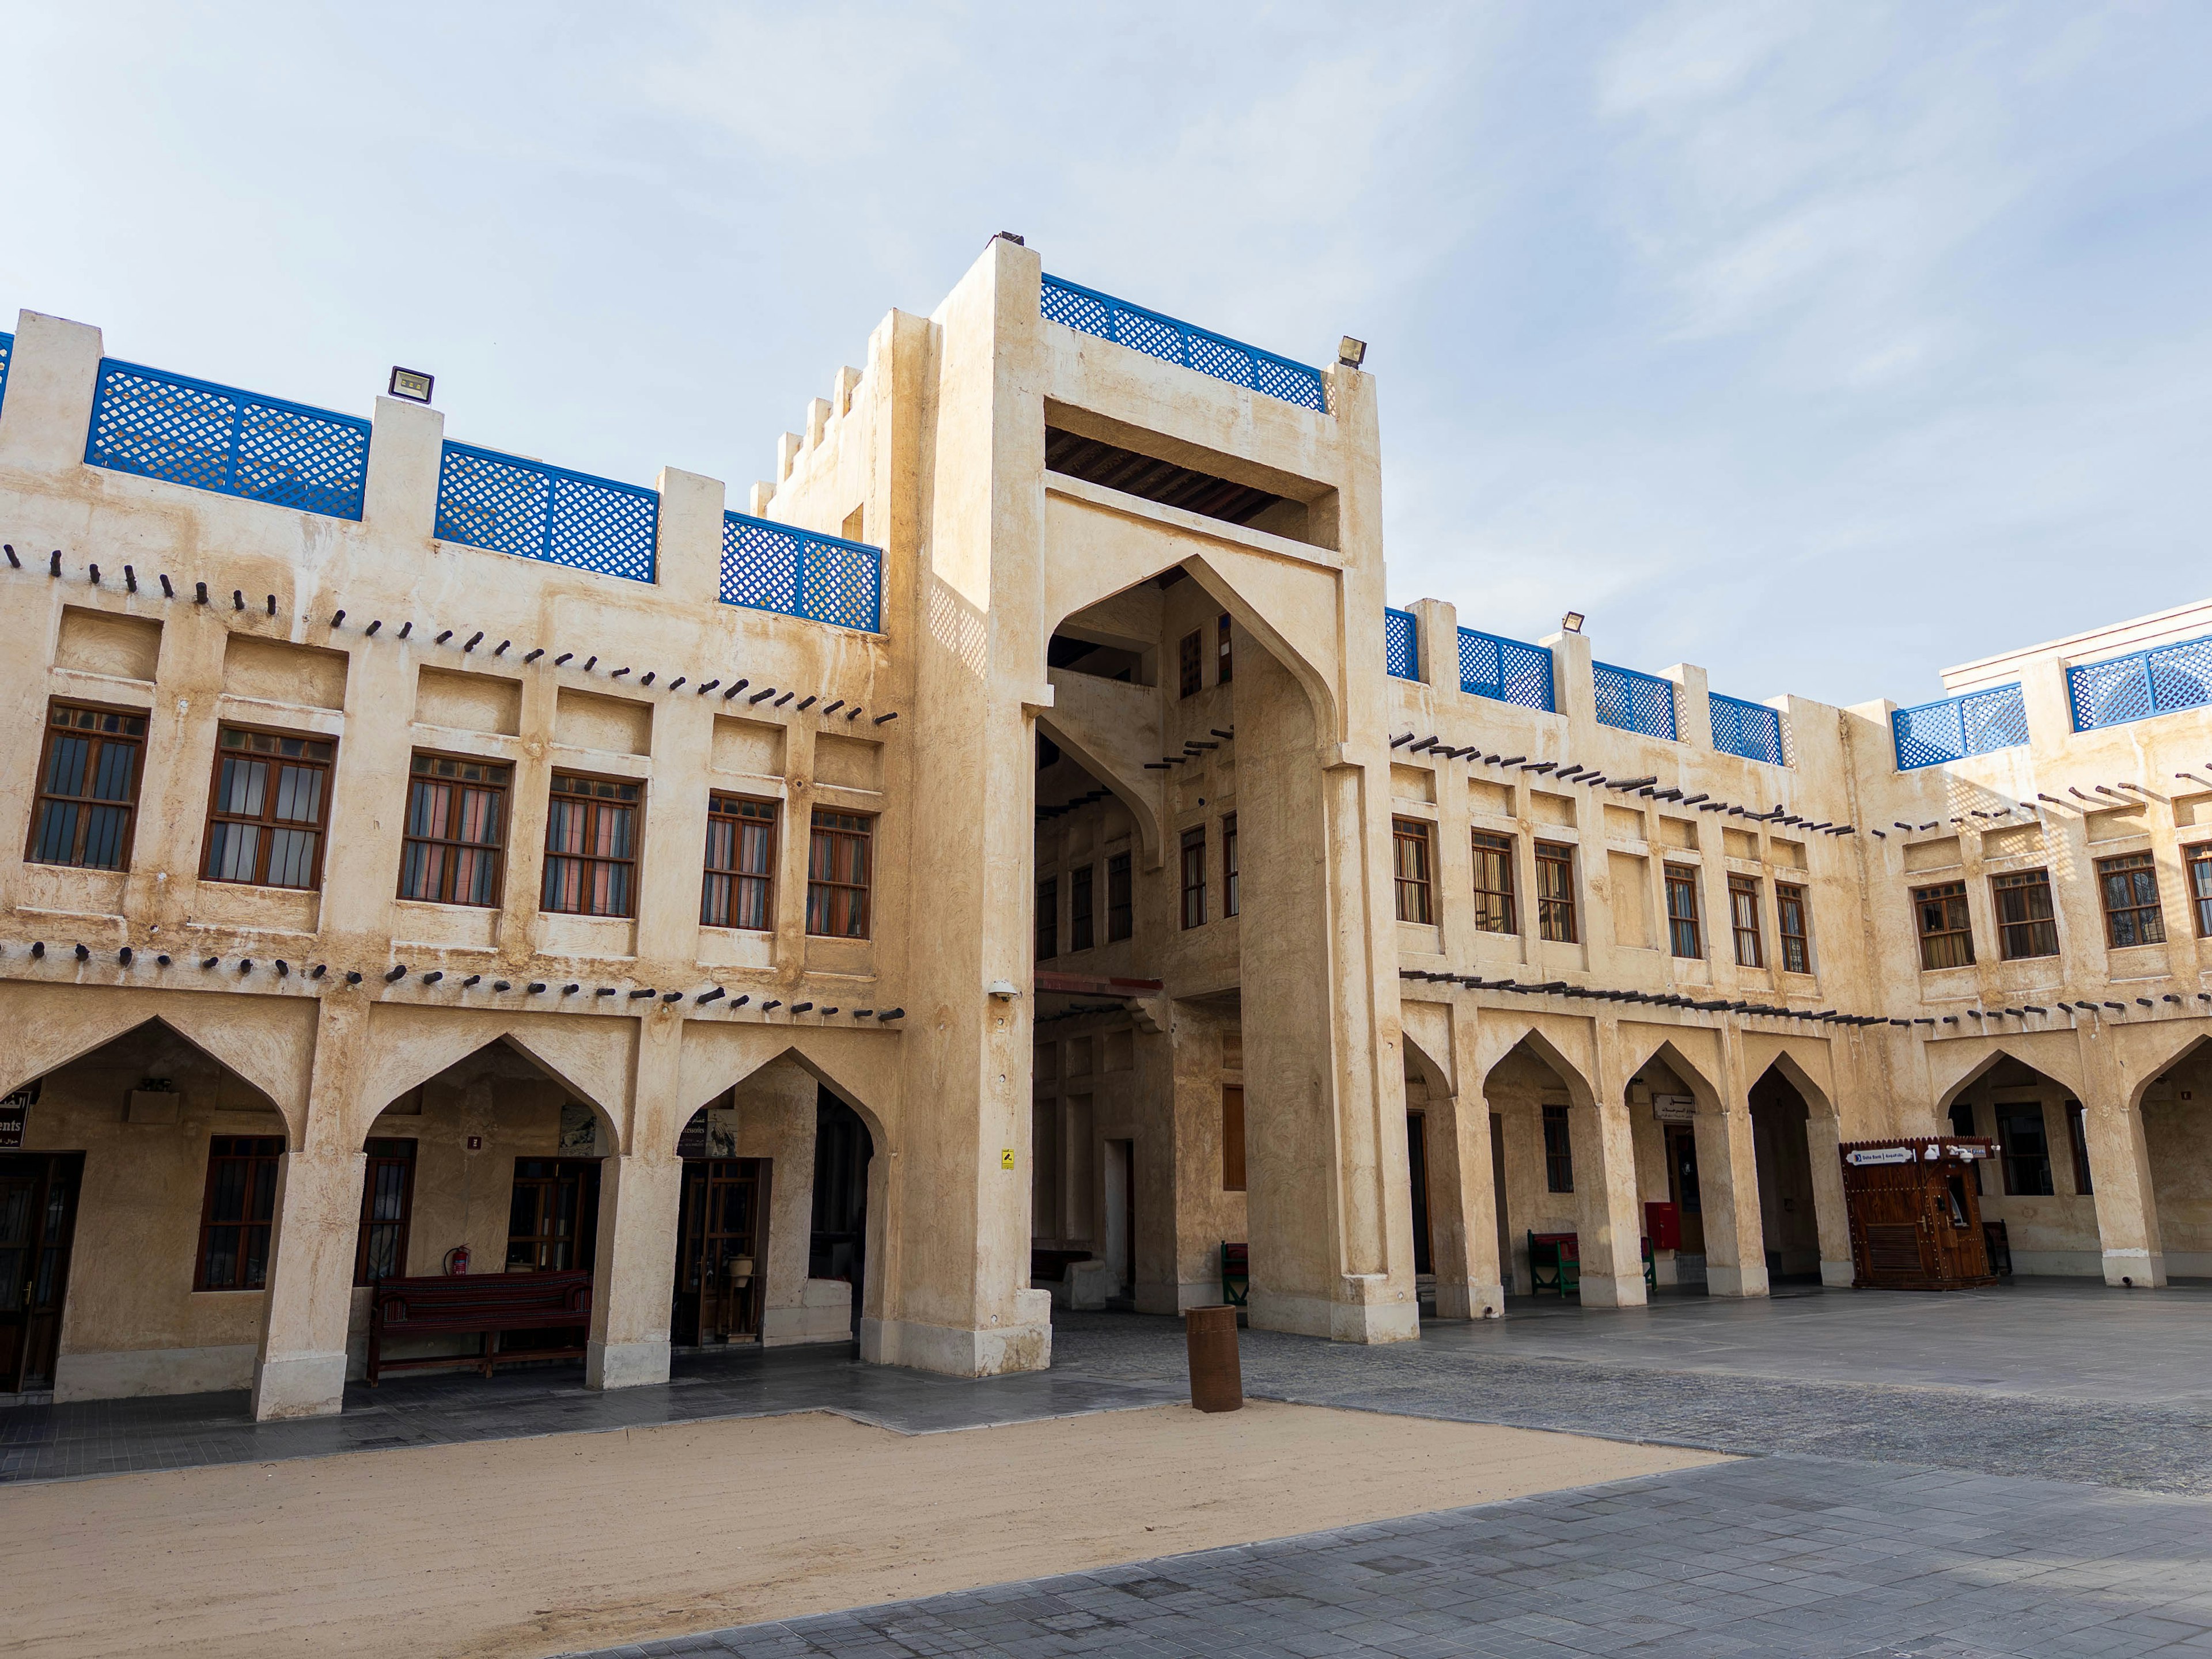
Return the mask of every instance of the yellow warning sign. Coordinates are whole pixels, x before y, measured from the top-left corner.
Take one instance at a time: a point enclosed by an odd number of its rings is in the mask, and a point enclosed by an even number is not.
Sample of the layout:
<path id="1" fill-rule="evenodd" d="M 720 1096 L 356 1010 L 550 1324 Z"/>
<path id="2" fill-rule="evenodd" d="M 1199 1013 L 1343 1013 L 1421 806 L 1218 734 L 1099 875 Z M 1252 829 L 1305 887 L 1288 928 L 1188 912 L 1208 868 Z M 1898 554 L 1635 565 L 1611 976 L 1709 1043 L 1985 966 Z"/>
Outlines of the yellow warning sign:
<path id="1" fill-rule="evenodd" d="M 1015 1155 L 1014 1149 L 1009 1147 L 1001 1150 L 1001 1168 L 1009 1170 L 1015 1169 Z"/>

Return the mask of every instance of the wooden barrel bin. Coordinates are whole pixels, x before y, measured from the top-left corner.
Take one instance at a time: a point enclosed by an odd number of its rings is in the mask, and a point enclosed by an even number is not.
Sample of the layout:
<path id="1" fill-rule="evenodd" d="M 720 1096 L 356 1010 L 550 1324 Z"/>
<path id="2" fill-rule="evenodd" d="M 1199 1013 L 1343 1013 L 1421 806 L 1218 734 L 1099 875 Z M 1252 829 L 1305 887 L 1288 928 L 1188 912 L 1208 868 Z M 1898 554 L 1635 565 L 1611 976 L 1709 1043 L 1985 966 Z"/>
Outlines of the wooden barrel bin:
<path id="1" fill-rule="evenodd" d="M 1186 1309 L 1187 1348 L 1192 1405 L 1200 1413 L 1233 1412 L 1242 1407 L 1241 1369 L 1237 1344 L 1237 1308 L 1230 1304 Z"/>

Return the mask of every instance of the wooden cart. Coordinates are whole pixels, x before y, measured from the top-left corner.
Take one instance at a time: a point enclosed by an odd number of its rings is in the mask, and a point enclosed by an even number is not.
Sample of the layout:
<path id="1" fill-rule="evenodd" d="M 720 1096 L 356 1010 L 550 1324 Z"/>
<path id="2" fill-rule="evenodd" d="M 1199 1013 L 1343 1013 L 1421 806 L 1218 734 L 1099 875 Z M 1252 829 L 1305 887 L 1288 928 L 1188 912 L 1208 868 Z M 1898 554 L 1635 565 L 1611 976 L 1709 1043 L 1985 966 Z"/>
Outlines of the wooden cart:
<path id="1" fill-rule="evenodd" d="M 1854 1288 L 1945 1290 L 1995 1284 L 1979 1212 L 1975 1164 L 1993 1156 L 1993 1144 L 1988 1139 L 1950 1136 L 1849 1142 L 1841 1146 L 1842 1171 L 1854 1266 Z"/>

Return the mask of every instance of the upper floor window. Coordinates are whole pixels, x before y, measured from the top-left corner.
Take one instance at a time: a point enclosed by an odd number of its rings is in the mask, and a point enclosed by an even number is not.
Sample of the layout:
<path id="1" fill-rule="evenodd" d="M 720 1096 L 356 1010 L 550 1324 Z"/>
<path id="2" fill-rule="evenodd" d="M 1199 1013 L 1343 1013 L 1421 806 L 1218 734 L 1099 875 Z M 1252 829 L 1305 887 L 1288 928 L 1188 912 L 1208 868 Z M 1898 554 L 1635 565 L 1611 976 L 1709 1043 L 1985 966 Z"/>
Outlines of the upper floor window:
<path id="1" fill-rule="evenodd" d="M 1180 640 L 1179 649 L 1180 696 L 1186 697 L 1194 695 L 1201 689 L 1203 643 L 1202 630 L 1194 630 Z"/>
<path id="2" fill-rule="evenodd" d="M 1475 925 L 1479 931 L 1509 934 L 1516 932 L 1514 867 L 1515 845 L 1512 836 L 1481 830 L 1473 831 L 1474 894 L 1475 902 Z"/>
<path id="3" fill-rule="evenodd" d="M 1991 878 L 1991 892 L 1999 932 L 2001 960 L 2008 960 L 2056 956 L 2059 951 L 2052 896 L 2046 869 L 2001 874 Z"/>
<path id="4" fill-rule="evenodd" d="M 1237 814 L 1226 815 L 1222 822 L 1224 888 L 1224 917 L 1233 917 L 1240 913 L 1238 830 Z"/>
<path id="5" fill-rule="evenodd" d="M 1952 882 L 1912 890 L 1911 898 L 1915 911 L 1922 969 L 1929 970 L 1971 965 L 1975 960 L 1965 883 Z"/>
<path id="6" fill-rule="evenodd" d="M 331 740 L 223 726 L 220 728 L 202 873 L 203 879 L 307 890 L 319 888 L 335 743 Z"/>
<path id="7" fill-rule="evenodd" d="M 1777 883 L 1776 890 L 1778 938 L 1783 971 L 1798 974 L 1810 974 L 1809 933 L 1806 889 L 1800 885 Z"/>
<path id="8" fill-rule="evenodd" d="M 1728 879 L 1731 929 L 1736 960 L 1740 966 L 1758 969 L 1764 967 L 1759 911 L 1759 883 L 1752 877 L 1731 875 Z"/>
<path id="9" fill-rule="evenodd" d="M 1036 885 L 1035 921 L 1035 959 L 1040 962 L 1051 959 L 1058 955 L 1058 882 L 1056 877 L 1048 877 L 1039 881 Z"/>
<path id="10" fill-rule="evenodd" d="M 1573 868 L 1574 849 L 1571 844 L 1539 842 L 1534 845 L 1539 908 L 1540 937 L 1547 942 L 1576 943 L 1577 939 Z"/>
<path id="11" fill-rule="evenodd" d="M 808 875 L 807 933 L 816 935 L 860 939 L 869 937 L 873 817 L 864 815 L 817 809 L 813 811 Z"/>
<path id="12" fill-rule="evenodd" d="M 1183 831 L 1181 842 L 1181 927 L 1186 930 L 1204 925 L 1206 918 L 1206 831 L 1201 825 Z"/>
<path id="13" fill-rule="evenodd" d="M 1233 657 L 1231 617 L 1225 612 L 1218 616 L 1216 627 L 1217 644 L 1217 684 L 1229 684 L 1233 680 Z"/>
<path id="14" fill-rule="evenodd" d="M 541 903 L 546 911 L 626 918 L 634 915 L 637 836 L 635 822 L 642 787 L 635 782 L 556 773 L 551 781 Z"/>
<path id="15" fill-rule="evenodd" d="M 419 753 L 413 757 L 398 891 L 401 899 L 490 908 L 499 903 L 510 768 L 503 763 Z"/>
<path id="16" fill-rule="evenodd" d="M 285 1149 L 284 1136 L 216 1136 L 211 1137 L 194 1287 L 196 1291 L 258 1291 L 265 1287 L 280 1161 Z"/>
<path id="17" fill-rule="evenodd" d="M 2212 842 L 2187 846 L 2183 849 L 2193 915 L 2198 937 L 2212 937 Z"/>
<path id="18" fill-rule="evenodd" d="M 774 927 L 773 888 L 778 809 L 775 802 L 734 796 L 710 795 L 705 853 L 701 921 L 702 925 L 770 932 Z"/>
<path id="19" fill-rule="evenodd" d="M 1109 943 L 1131 939 L 1133 930 L 1133 857 L 1127 851 L 1111 854 L 1107 860 L 1107 936 Z"/>
<path id="20" fill-rule="evenodd" d="M 2152 854 L 2147 852 L 2098 860 L 2095 866 L 2106 920 L 2108 945 L 2115 948 L 2162 943 L 2166 937 Z"/>
<path id="21" fill-rule="evenodd" d="M 1070 872 L 1070 951 L 1079 952 L 1092 948 L 1094 940 L 1093 867 L 1086 863 Z"/>
<path id="22" fill-rule="evenodd" d="M 1430 826 L 1423 820 L 1398 818 L 1393 820 L 1394 868 L 1397 920 L 1425 924 L 1432 923 Z"/>
<path id="23" fill-rule="evenodd" d="M 122 870 L 130 861 L 147 718 L 143 712 L 111 709 L 55 702 L 50 705 L 27 862 Z"/>
<path id="24" fill-rule="evenodd" d="M 1671 865 L 1665 866 L 1665 889 L 1671 955 L 1680 958 L 1696 958 L 1703 957 L 1698 911 L 1696 872 L 1688 867 Z"/>

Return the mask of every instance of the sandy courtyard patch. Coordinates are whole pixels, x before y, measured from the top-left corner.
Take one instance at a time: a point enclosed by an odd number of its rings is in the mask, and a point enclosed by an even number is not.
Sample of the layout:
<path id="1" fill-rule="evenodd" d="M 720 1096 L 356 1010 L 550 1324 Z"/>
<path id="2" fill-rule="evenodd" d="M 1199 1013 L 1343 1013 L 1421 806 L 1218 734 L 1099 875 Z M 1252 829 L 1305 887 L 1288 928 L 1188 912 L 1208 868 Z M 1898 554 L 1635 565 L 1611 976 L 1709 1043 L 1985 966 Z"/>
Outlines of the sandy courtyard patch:
<path id="1" fill-rule="evenodd" d="M 827 1413 L 720 1421 L 141 1474 L 0 1491 L 0 1655 L 220 1655 L 535 1656 L 846 1607 L 1491 1501 L 1721 1461 L 1707 1455 L 1504 1428 L 1256 1402 L 1237 1414 L 1206 1419 L 1183 1405 L 907 1438 Z"/>

